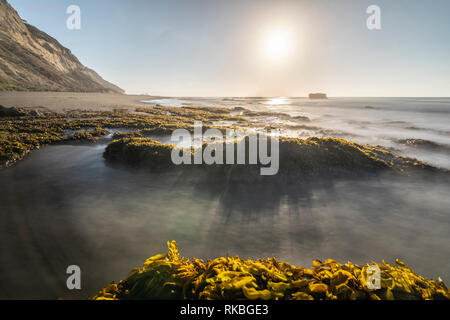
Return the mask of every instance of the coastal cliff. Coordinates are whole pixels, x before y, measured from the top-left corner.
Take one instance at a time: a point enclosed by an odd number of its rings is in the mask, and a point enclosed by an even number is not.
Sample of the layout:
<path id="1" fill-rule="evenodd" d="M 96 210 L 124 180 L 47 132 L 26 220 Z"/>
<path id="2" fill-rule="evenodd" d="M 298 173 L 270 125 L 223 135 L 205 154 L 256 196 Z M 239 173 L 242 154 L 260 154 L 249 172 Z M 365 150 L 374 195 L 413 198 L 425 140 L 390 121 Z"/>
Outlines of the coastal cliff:
<path id="1" fill-rule="evenodd" d="M 72 54 L 70 50 L 61 45 L 58 41 L 37 28 L 26 23 L 6 0 L 0 0 L 0 91 L 11 90 L 36 91 L 61 91 L 84 92 L 108 92 L 125 93 L 121 88 L 105 80 L 94 71 L 86 67 Z"/>

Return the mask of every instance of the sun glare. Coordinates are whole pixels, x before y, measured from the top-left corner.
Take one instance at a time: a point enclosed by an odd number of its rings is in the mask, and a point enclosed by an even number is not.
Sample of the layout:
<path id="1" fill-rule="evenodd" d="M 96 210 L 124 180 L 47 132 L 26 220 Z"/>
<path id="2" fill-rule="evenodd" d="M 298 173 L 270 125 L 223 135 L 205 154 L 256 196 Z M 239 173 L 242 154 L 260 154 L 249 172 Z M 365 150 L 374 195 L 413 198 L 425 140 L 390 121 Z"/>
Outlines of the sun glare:
<path id="1" fill-rule="evenodd" d="M 280 28 L 276 29 L 270 31 L 267 35 L 264 42 L 264 50 L 266 57 L 273 61 L 282 61 L 286 59 L 290 54 L 292 50 L 292 40 L 291 35 L 288 30 Z"/>
<path id="2" fill-rule="evenodd" d="M 291 103 L 286 98 L 282 97 L 276 97 L 278 98 L 273 98 L 264 103 L 270 105 L 287 105 Z"/>

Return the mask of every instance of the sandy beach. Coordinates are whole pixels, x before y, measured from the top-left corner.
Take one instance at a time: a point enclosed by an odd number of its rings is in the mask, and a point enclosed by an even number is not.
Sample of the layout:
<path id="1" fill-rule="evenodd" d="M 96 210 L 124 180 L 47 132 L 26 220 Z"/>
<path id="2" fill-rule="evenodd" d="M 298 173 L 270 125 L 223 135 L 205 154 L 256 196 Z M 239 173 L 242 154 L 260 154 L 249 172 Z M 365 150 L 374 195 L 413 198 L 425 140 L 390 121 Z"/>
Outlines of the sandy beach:
<path id="1" fill-rule="evenodd" d="M 112 110 L 116 108 L 131 108 L 141 106 L 146 106 L 148 105 L 139 101 L 144 100 L 153 99 L 158 97 L 146 95 L 132 95 L 108 93 L 86 93 L 64 92 L 0 92 L 0 105 L 7 107 L 34 107 L 32 108 L 42 107 L 52 111 L 60 112 L 75 109 L 93 110 L 98 111 Z"/>

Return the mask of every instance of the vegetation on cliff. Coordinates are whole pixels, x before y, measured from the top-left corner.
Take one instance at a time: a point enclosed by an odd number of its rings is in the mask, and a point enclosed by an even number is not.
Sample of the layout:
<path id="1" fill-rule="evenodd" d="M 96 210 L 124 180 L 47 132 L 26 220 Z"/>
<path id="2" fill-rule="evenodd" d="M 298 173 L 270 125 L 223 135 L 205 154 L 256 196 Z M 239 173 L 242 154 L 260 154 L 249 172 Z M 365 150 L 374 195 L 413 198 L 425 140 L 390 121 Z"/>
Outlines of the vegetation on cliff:
<path id="1" fill-rule="evenodd" d="M 84 92 L 110 92 L 125 93 L 122 89 L 100 77 L 96 72 L 82 65 L 70 50 L 61 45 L 58 41 L 39 29 L 26 23 L 6 0 L 0 0 L 0 91 L 6 90 L 35 91 L 61 91 Z"/>
<path id="2" fill-rule="evenodd" d="M 417 274 L 400 261 L 396 260 L 396 265 L 392 266 L 386 263 L 370 263 L 380 269 L 380 286 L 371 286 L 367 283 L 372 280 L 369 264 L 362 266 L 349 262 L 345 264 L 329 259 L 324 262 L 314 259 L 312 268 L 297 267 L 288 263 L 279 261 L 275 258 L 252 260 L 244 260 L 238 257 L 221 257 L 213 260 L 189 259 L 180 256 L 175 241 L 168 243 L 169 252 L 162 254 L 158 254 L 146 260 L 142 268 L 134 268 L 127 278 L 117 284 L 113 282 L 98 292 L 92 299 L 97 300 L 158 299 L 202 299 L 213 300 L 217 299 L 284 300 L 307 300 L 320 299 L 343 300 L 384 299 L 388 300 L 399 299 L 450 299 L 450 291 L 441 280 L 428 280 Z"/>

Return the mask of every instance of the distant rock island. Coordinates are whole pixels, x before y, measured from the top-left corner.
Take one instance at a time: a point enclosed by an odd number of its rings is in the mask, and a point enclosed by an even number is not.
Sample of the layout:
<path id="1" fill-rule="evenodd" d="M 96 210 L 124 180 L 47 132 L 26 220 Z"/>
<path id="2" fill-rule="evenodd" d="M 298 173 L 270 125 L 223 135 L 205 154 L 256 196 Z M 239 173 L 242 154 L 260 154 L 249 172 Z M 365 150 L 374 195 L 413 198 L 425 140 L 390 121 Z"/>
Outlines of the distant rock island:
<path id="1" fill-rule="evenodd" d="M 70 50 L 62 46 L 58 41 L 37 28 L 25 22 L 6 0 L 0 0 L 0 91 L 10 90 L 35 91 L 60 91 L 83 92 L 108 92 L 125 93 L 121 88 L 105 80 L 94 71 L 86 67 L 72 54 Z"/>
<path id="2" fill-rule="evenodd" d="M 327 99 L 327 95 L 324 93 L 310 93 L 309 95 L 309 99 Z"/>

